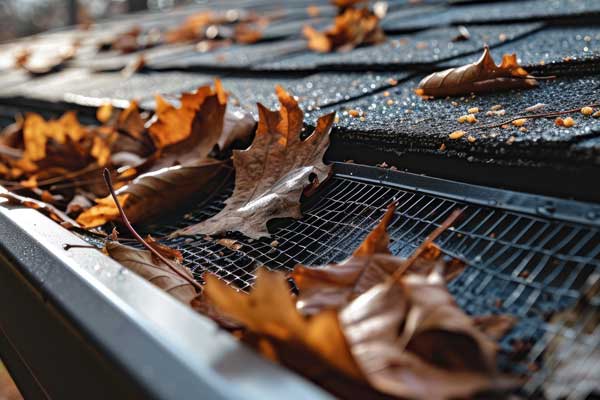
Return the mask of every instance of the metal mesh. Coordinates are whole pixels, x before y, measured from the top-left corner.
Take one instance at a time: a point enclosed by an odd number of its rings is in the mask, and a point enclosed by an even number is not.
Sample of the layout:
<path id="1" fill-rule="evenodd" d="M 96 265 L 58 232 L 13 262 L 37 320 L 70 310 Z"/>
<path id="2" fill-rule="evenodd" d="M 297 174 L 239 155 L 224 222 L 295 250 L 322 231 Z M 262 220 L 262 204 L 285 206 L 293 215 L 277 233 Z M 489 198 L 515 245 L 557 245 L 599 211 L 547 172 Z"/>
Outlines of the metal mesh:
<path id="1" fill-rule="evenodd" d="M 449 289 L 465 312 L 474 315 L 505 313 L 518 317 L 518 325 L 501 341 L 500 368 L 526 376 L 534 376 L 524 388 L 528 396 L 539 392 L 550 370 L 544 363 L 546 345 L 553 336 L 559 334 L 592 350 L 598 346 L 599 332 L 584 336 L 545 322 L 553 313 L 571 307 L 580 296 L 583 286 L 590 275 L 600 271 L 600 229 L 593 227 L 552 220 L 542 216 L 520 214 L 496 208 L 476 206 L 383 185 L 334 176 L 319 192 L 303 203 L 303 218 L 299 220 L 278 220 L 269 225 L 273 236 L 268 239 L 252 240 L 235 233 L 227 237 L 236 239 L 238 248 L 233 249 L 221 245 L 207 237 L 179 238 L 164 241 L 181 250 L 187 264 L 198 278 L 203 271 L 210 271 L 243 290 L 248 290 L 253 282 L 255 269 L 261 265 L 278 270 L 290 271 L 296 264 L 317 265 L 341 261 L 349 255 L 377 223 L 392 200 L 397 198 L 399 205 L 389 228 L 392 254 L 406 257 L 456 208 L 464 208 L 460 221 L 438 238 L 437 243 L 446 253 L 464 260 L 470 265 L 461 275 L 449 284 Z M 172 219 L 175 223 L 147 228 L 156 236 L 163 236 L 178 228 L 204 219 L 217 213 L 223 206 L 223 202 L 231 193 L 233 186 L 231 182 L 226 189 L 209 203 L 181 217 Z M 581 382 L 575 380 L 564 384 L 574 388 Z"/>

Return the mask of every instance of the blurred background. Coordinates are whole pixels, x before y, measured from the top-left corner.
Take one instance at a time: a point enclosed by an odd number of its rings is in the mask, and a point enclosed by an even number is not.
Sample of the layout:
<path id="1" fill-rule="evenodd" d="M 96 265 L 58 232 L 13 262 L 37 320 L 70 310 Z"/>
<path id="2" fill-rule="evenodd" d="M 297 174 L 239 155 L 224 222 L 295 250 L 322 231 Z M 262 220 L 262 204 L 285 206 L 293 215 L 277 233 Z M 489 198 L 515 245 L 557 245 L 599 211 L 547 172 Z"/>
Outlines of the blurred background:
<path id="1" fill-rule="evenodd" d="M 180 5 L 195 3 L 203 3 L 203 1 L 183 0 L 90 0 L 86 1 L 68 0 L 0 0 L 0 42 L 36 33 L 79 23 L 84 24 L 97 20 L 129 12 L 147 9 L 168 9 Z"/>

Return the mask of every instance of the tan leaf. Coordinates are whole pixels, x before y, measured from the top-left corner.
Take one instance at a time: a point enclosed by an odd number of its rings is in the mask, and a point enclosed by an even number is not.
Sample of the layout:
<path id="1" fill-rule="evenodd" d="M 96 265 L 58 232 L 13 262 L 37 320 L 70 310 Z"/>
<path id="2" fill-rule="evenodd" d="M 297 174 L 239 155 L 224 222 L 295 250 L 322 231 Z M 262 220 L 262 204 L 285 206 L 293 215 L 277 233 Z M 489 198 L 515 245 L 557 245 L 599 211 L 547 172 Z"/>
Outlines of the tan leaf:
<path id="1" fill-rule="evenodd" d="M 86 228 L 96 227 L 104 224 L 109 221 L 113 221 L 119 219 L 119 213 L 117 208 L 114 203 L 114 199 L 109 195 L 104 198 L 96 199 L 96 205 L 86 210 L 77 217 L 77 222 Z M 129 194 L 123 194 L 118 196 L 119 203 L 124 206 L 127 202 Z"/>
<path id="2" fill-rule="evenodd" d="M 470 318 L 459 309 L 445 287 L 442 269 L 437 268 L 428 275 L 407 273 L 398 283 L 390 281 L 376 285 L 355 299 L 340 312 L 339 319 L 350 349 L 363 374 L 373 387 L 386 394 L 403 398 L 418 398 L 437 399 L 466 398 L 485 390 L 511 388 L 516 382 L 499 375 L 495 369 L 496 343 L 478 330 Z"/>
<path id="3" fill-rule="evenodd" d="M 320 267 L 308 267 L 301 265 L 296 266 L 291 275 L 299 291 L 297 306 L 304 315 L 312 315 L 324 309 L 338 309 L 344 306 L 349 302 L 372 287 L 384 281 L 404 267 L 407 262 L 412 263 L 407 271 L 420 274 L 428 274 L 434 269 L 445 264 L 440 250 L 432 242 L 437 234 L 447 228 L 454 220 L 448 220 L 431 236 L 427 238 L 415 253 L 419 253 L 417 258 L 412 261 L 391 255 L 388 248 L 389 242 L 387 228 L 394 215 L 396 204 L 392 203 L 388 208 L 380 223 L 372 230 L 352 256 L 338 264 L 331 264 Z M 454 260 L 447 263 L 444 273 L 444 278 L 449 281 L 459 275 L 465 268 L 465 264 Z"/>
<path id="4" fill-rule="evenodd" d="M 233 159 L 236 172 L 236 182 L 233 195 L 226 201 L 226 207 L 217 215 L 199 224 L 177 231 L 174 235 L 214 234 L 230 231 L 238 231 L 252 238 L 269 236 L 266 224 L 272 218 L 301 218 L 299 201 L 303 190 L 310 185 L 309 177 L 315 176 L 317 184 L 322 183 L 329 175 L 330 167 L 323 163 L 323 156 L 329 145 L 329 135 L 334 118 L 334 113 L 319 118 L 315 131 L 305 140 L 299 139 L 303 124 L 303 114 L 295 99 L 278 86 L 277 93 L 282 105 L 280 111 L 271 111 L 259 104 L 259 122 L 254 141 L 249 149 L 242 151 L 234 151 Z"/>
<path id="5" fill-rule="evenodd" d="M 504 54 L 501 65 L 496 65 L 492 58 L 488 47 L 486 46 L 482 55 L 477 62 L 463 66 L 449 69 L 431 74 L 421 80 L 416 91 L 418 95 L 429 97 L 439 97 L 452 96 L 518 88 L 532 88 L 538 84 L 535 78 L 531 76 L 519 65 L 515 54 L 510 55 Z"/>
<path id="6" fill-rule="evenodd" d="M 184 303 L 190 305 L 198 295 L 196 288 L 188 281 L 168 267 L 165 263 L 155 259 L 150 251 L 137 249 L 114 241 L 108 241 L 105 246 L 105 250 L 109 256 L 120 263 L 125 267 L 141 276 L 147 280 L 165 291 Z M 193 280 L 191 272 L 185 266 L 175 261 L 170 264 L 177 269 L 179 273 Z"/>
<path id="7" fill-rule="evenodd" d="M 296 309 L 286 278 L 282 273 L 269 271 L 261 268 L 257 272 L 256 285 L 249 295 L 236 290 L 211 274 L 205 276 L 206 285 L 204 291 L 204 295 L 220 312 L 238 322 L 254 333 L 279 340 L 292 347 L 301 347 L 318 355 L 324 360 L 350 376 L 361 377 L 347 349 L 347 346 L 339 328 L 335 312 L 324 312 L 314 317 L 308 319 L 300 315 Z"/>
<path id="8" fill-rule="evenodd" d="M 209 198 L 230 172 L 230 168 L 223 162 L 214 161 L 190 167 L 176 166 L 167 168 L 141 175 L 116 191 L 120 203 L 132 223 L 138 223 L 180 209 L 186 205 L 198 200 Z M 111 197 L 96 200 L 96 205 L 86 210 L 78 216 L 77 221 L 83 226 L 88 228 L 101 226 L 110 221 L 116 221 L 120 219 L 117 207 Z"/>
<path id="9" fill-rule="evenodd" d="M 317 52 L 348 51 L 360 45 L 368 45 L 377 44 L 385 41 L 385 35 L 379 25 L 379 18 L 367 8 L 356 9 L 351 7 L 345 9 L 341 15 L 335 16 L 334 25 L 324 32 L 320 32 L 309 26 L 305 26 L 303 33 L 307 39 L 309 48 Z"/>

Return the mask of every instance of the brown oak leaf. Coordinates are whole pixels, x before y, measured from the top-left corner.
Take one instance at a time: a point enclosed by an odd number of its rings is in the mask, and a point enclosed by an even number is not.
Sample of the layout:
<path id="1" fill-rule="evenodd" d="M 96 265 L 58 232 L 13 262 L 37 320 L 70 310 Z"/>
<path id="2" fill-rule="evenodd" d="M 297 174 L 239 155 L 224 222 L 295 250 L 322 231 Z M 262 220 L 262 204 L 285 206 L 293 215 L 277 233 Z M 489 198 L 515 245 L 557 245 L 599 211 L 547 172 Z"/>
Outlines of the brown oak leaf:
<path id="1" fill-rule="evenodd" d="M 418 95 L 426 97 L 443 97 L 510 89 L 517 88 L 531 88 L 536 87 L 538 83 L 535 77 L 531 76 L 518 64 L 516 55 L 505 54 L 500 65 L 496 65 L 492 58 L 488 47 L 486 46 L 482 55 L 477 62 L 463 66 L 433 73 L 422 79 L 416 91 Z"/>
<path id="2" fill-rule="evenodd" d="M 356 9 L 354 8 L 346 8 L 341 15 L 335 16 L 334 25 L 324 32 L 320 32 L 308 25 L 304 27 L 303 32 L 308 41 L 308 47 L 314 51 L 319 52 L 344 51 L 348 51 L 360 45 L 368 45 L 377 44 L 385 41 L 385 35 L 379 25 L 379 18 L 367 8 Z"/>
<path id="3" fill-rule="evenodd" d="M 339 319 L 346 339 L 356 362 L 369 383 L 379 391 L 396 397 L 438 399 L 466 398 L 483 391 L 508 389 L 515 386 L 517 382 L 499 374 L 495 368 L 497 344 L 477 328 L 472 319 L 456 306 L 451 294 L 446 290 L 442 264 L 426 275 L 408 273 L 397 282 L 389 280 L 373 287 L 355 299 L 339 313 Z"/>
<path id="4" fill-rule="evenodd" d="M 372 287 L 384 281 L 405 266 L 407 262 L 411 263 L 408 272 L 426 274 L 439 265 L 444 263 L 441 251 L 432 243 L 436 236 L 452 224 L 458 214 L 454 214 L 447 220 L 431 235 L 427 238 L 415 252 L 418 256 L 413 261 L 391 255 L 388 248 L 389 240 L 387 228 L 393 217 L 396 206 L 393 202 L 388 208 L 380 223 L 372 230 L 352 256 L 338 264 L 331 264 L 320 267 L 308 267 L 301 265 L 295 267 L 291 275 L 299 291 L 297 306 L 303 314 L 310 315 L 329 308 L 338 309 L 342 307 L 352 300 Z M 444 277 L 448 282 L 459 275 L 465 268 L 465 264 L 457 260 L 447 262 L 444 271 Z"/>
<path id="5" fill-rule="evenodd" d="M 74 112 L 67 112 L 57 120 L 51 120 L 47 121 L 38 114 L 32 113 L 27 114 L 23 126 L 23 139 L 25 151 L 24 156 L 32 161 L 37 161 L 46 157 L 46 145 L 48 140 L 52 139 L 58 143 L 63 144 L 69 139 L 76 142 L 83 138 L 86 134 L 85 129 L 79 122 Z"/>
<path id="6" fill-rule="evenodd" d="M 253 143 L 246 151 L 234 150 L 233 159 L 236 175 L 234 194 L 227 200 L 225 208 L 217 215 L 205 221 L 175 232 L 174 235 L 214 234 L 230 231 L 238 231 L 252 238 L 269 236 L 266 224 L 271 218 L 300 218 L 301 214 L 299 201 L 304 189 L 311 184 L 308 178 L 315 176 L 313 186 L 322 183 L 330 174 L 330 166 L 323 164 L 323 156 L 329 145 L 329 135 L 334 119 L 334 113 L 319 118 L 314 132 L 305 140 L 301 140 L 300 135 L 303 125 L 303 113 L 295 99 L 281 88 L 277 86 L 277 94 L 282 105 L 279 111 L 271 111 L 258 103 L 259 123 Z"/>

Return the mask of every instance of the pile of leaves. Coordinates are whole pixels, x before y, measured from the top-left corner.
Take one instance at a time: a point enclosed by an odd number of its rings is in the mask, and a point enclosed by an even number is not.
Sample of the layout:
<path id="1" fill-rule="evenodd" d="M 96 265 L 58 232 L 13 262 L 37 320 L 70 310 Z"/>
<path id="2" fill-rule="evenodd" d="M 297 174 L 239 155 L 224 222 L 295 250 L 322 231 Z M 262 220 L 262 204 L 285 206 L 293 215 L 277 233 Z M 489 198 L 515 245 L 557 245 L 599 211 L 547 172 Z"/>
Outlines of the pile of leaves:
<path id="1" fill-rule="evenodd" d="M 255 121 L 247 112 L 237 108 L 227 109 L 227 95 L 217 80 L 214 88 L 205 85 L 192 93 L 185 93 L 179 98 L 180 106 L 175 107 L 158 95 L 155 114 L 150 115 L 139 110 L 137 103 L 132 102 L 126 110 L 117 111 L 110 105 L 101 106 L 97 114 L 100 125 L 82 125 L 74 112 L 67 112 L 57 120 L 47 120 L 35 113 L 27 114 L 5 129 L 0 137 L 0 173 L 4 179 L 3 185 L 11 191 L 2 195 L 12 200 L 47 211 L 57 221 L 87 228 L 99 226 L 118 218 L 117 209 L 110 199 L 101 174 L 103 168 L 109 168 L 118 186 L 120 200 L 135 221 L 180 207 L 182 200 L 193 201 L 203 197 L 210 181 L 222 181 L 224 175 L 231 174 L 229 159 L 230 149 L 237 143 L 247 143 L 254 131 Z"/>
<path id="2" fill-rule="evenodd" d="M 41 210 L 68 227 L 95 228 L 121 223 L 145 249 L 139 249 L 119 243 L 116 230 L 107 236 L 103 252 L 228 330 L 266 356 L 301 373 L 337 395 L 344 397 L 458 398 L 513 388 L 518 382 L 496 371 L 497 340 L 513 325 L 514 319 L 501 315 L 470 317 L 459 309 L 445 286 L 467 267 L 461 262 L 447 259 L 432 242 L 455 221 L 461 212 L 454 212 L 407 260 L 390 254 L 387 228 L 395 216 L 395 204 L 390 205 L 382 220 L 349 259 L 341 263 L 315 267 L 298 265 L 290 275 L 259 268 L 255 286 L 250 293 L 239 292 L 212 274 L 202 276 L 203 286 L 192 275 L 179 251 L 165 246 L 151 236 L 142 238 L 132 226 L 181 207 L 187 202 L 207 198 L 235 172 L 235 188 L 224 209 L 212 218 L 177 231 L 173 235 L 212 235 L 214 241 L 234 230 L 254 239 L 270 236 L 266 224 L 271 218 L 300 218 L 300 196 L 312 194 L 330 176 L 330 167 L 323 162 L 335 114 L 320 116 L 312 133 L 302 140 L 303 113 L 294 97 L 278 86 L 275 90 L 282 107 L 274 112 L 258 103 L 258 124 L 242 110 L 228 108 L 226 93 L 217 79 L 214 87 L 206 86 L 180 96 L 177 107 L 157 95 L 155 114 L 142 113 L 135 102 L 120 112 L 108 104 L 97 109 L 98 125 L 81 125 L 73 111 L 54 121 L 29 113 L 2 132 L 0 158 L 3 178 L 12 191 L 1 196 Z M 299 294 L 293 294 L 287 281 L 293 279 Z"/>
<path id="3" fill-rule="evenodd" d="M 180 252 L 159 245 L 150 237 L 143 241 L 148 250 L 139 250 L 111 240 L 106 243 L 105 252 L 128 268 L 138 273 L 195 310 L 207 316 L 267 357 L 288 366 L 343 398 L 366 396 L 370 398 L 465 398 L 486 392 L 506 390 L 515 386 L 519 382 L 496 371 L 497 341 L 514 325 L 514 318 L 501 315 L 470 317 L 458 308 L 445 285 L 467 268 L 462 262 L 445 258 L 432 241 L 452 224 L 460 213 L 455 213 L 439 228 L 407 259 L 396 257 L 389 253 L 387 227 L 394 217 L 395 204 L 391 204 L 378 227 L 371 232 L 350 258 L 341 263 L 317 267 L 297 266 L 289 276 L 261 268 L 256 272 L 257 280 L 250 294 L 236 290 L 216 276 L 208 273 L 202 276 L 205 286 L 199 287 L 183 263 Z M 295 295 L 290 291 L 289 278 L 293 278 L 299 294 Z"/>

